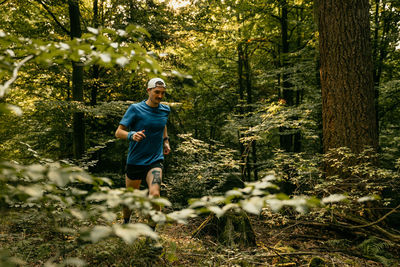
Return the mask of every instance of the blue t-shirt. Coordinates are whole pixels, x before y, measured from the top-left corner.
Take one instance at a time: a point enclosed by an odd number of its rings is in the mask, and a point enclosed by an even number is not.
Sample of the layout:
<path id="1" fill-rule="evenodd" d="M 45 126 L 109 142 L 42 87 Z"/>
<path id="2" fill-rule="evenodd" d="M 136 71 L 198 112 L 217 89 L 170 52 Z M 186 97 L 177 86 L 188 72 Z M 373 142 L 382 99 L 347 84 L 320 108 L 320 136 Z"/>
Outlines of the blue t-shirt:
<path id="1" fill-rule="evenodd" d="M 144 130 L 145 138 L 138 142 L 130 140 L 127 160 L 127 164 L 138 165 L 149 165 L 155 162 L 155 161 L 164 159 L 163 152 L 163 134 L 170 110 L 169 106 L 161 104 L 157 107 L 151 107 L 147 105 L 145 100 L 130 106 L 119 123 L 128 128 L 129 131 L 136 131 L 136 132 Z"/>

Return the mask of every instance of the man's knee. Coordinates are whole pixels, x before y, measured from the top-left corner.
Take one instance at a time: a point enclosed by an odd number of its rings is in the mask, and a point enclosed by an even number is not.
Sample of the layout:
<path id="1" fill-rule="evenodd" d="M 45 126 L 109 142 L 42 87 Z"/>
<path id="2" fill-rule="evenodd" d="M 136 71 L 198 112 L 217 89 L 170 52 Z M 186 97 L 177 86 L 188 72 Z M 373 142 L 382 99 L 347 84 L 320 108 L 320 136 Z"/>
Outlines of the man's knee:
<path id="1" fill-rule="evenodd" d="M 126 188 L 131 188 L 138 189 L 140 188 L 141 180 L 132 180 L 130 179 L 126 176 L 125 178 Z"/>
<path id="2" fill-rule="evenodd" d="M 154 186 L 150 188 L 149 191 L 149 195 L 153 197 L 160 197 L 160 189 Z"/>

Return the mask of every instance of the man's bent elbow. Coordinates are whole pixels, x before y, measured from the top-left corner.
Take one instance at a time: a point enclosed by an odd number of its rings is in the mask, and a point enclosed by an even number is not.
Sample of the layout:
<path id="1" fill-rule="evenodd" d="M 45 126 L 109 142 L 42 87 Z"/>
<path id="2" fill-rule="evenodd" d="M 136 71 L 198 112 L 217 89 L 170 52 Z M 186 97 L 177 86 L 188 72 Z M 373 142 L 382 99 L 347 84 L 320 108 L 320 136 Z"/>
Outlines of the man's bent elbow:
<path id="1" fill-rule="evenodd" d="M 115 137 L 118 139 L 120 139 L 120 132 L 118 128 L 115 133 Z"/>

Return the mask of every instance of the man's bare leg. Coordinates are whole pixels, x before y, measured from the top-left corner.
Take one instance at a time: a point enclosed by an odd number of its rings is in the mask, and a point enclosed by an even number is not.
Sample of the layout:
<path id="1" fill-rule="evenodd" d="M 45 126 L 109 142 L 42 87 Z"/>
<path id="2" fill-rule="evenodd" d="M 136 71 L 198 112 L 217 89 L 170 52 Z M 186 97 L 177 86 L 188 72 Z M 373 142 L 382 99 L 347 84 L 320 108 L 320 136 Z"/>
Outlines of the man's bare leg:
<path id="1" fill-rule="evenodd" d="M 149 195 L 155 197 L 159 197 L 160 195 L 160 191 L 162 175 L 162 169 L 158 167 L 150 170 L 147 174 L 146 180 L 148 185 L 149 191 Z"/>
<path id="2" fill-rule="evenodd" d="M 148 185 L 149 191 L 149 196 L 158 197 L 160 197 L 160 193 L 162 174 L 162 169 L 157 167 L 150 170 L 147 174 L 146 180 Z M 151 220 L 149 220 L 149 226 L 155 229 L 156 225 L 156 223 Z M 161 207 L 159 206 L 154 206 L 155 211 L 156 210 L 161 211 Z"/>
<path id="3" fill-rule="evenodd" d="M 129 188 L 139 189 L 140 188 L 141 180 L 133 180 L 129 179 L 126 175 L 126 186 L 127 190 Z M 131 214 L 132 212 L 128 207 L 124 207 L 123 210 L 123 217 L 124 223 L 129 223 Z"/>

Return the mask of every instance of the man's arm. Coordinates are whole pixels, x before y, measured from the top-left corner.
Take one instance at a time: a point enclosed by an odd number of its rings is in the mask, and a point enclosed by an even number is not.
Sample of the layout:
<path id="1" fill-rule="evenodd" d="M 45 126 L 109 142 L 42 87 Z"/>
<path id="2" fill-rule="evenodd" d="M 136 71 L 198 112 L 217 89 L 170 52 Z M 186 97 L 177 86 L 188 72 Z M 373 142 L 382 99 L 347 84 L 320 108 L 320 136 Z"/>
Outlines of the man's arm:
<path id="1" fill-rule="evenodd" d="M 170 153 L 171 149 L 170 150 L 169 139 L 167 130 L 167 126 L 165 126 L 163 134 L 163 142 L 164 154 L 167 155 Z"/>
<path id="2" fill-rule="evenodd" d="M 128 135 L 128 131 L 127 127 L 123 125 L 119 125 L 115 133 L 116 138 L 126 140 Z"/>
<path id="3" fill-rule="evenodd" d="M 128 132 L 128 128 L 125 126 L 120 124 L 117 129 L 115 133 L 116 138 L 120 139 L 127 140 L 128 136 L 129 136 L 130 132 Z M 132 132 L 131 135 L 131 139 L 135 141 L 139 142 L 145 138 L 144 130 L 137 132 Z"/>

